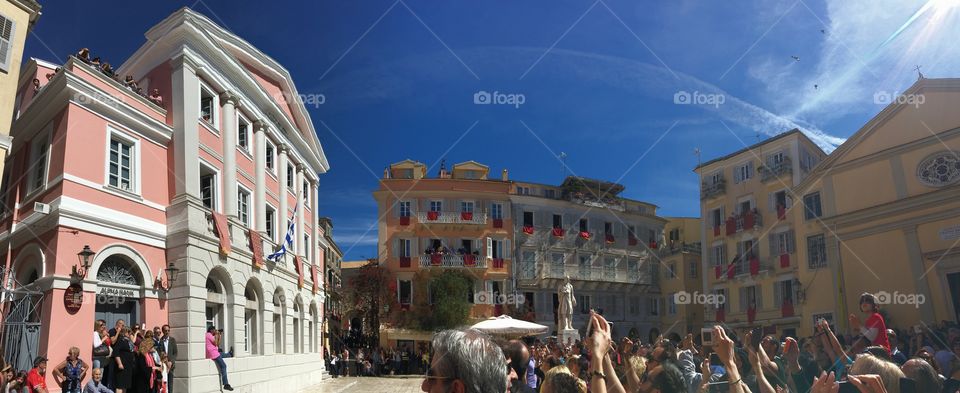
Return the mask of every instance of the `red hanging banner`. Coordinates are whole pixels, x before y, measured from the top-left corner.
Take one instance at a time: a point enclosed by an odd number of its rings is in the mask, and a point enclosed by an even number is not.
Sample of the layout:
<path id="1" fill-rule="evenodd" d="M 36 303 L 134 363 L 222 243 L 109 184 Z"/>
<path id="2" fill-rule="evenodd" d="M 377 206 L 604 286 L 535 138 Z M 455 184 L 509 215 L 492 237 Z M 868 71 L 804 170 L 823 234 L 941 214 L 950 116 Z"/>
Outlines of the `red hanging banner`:
<path id="1" fill-rule="evenodd" d="M 227 221 L 226 216 L 220 213 L 214 212 L 212 213 L 214 224 L 214 228 L 219 238 L 219 250 L 221 255 L 226 256 L 228 255 L 231 248 L 231 244 L 229 232 L 229 227 Z"/>

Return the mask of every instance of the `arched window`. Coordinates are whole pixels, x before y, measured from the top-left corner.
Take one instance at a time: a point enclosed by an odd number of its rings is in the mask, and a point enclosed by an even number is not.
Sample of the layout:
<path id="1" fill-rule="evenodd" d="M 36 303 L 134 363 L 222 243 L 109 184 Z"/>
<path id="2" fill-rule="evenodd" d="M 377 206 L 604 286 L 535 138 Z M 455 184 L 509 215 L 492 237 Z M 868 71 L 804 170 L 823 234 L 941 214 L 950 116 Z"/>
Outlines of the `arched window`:
<path id="1" fill-rule="evenodd" d="M 207 290 L 207 296 L 205 308 L 206 327 L 212 326 L 224 332 L 220 346 L 222 350 L 227 351 L 233 346 L 232 327 L 232 292 L 227 273 L 220 268 L 215 268 L 209 275 L 206 280 L 205 286 Z"/>
<path id="2" fill-rule="evenodd" d="M 293 308 L 293 337 L 294 353 L 302 353 L 302 338 L 301 325 L 302 307 L 298 298 L 295 302 Z"/>
<path id="3" fill-rule="evenodd" d="M 309 327 L 308 331 L 309 337 L 309 352 L 319 352 L 317 347 L 318 343 L 317 328 L 318 330 L 318 316 L 316 303 L 311 303 L 309 317 Z"/>
<path id="4" fill-rule="evenodd" d="M 246 298 L 244 321 L 244 351 L 249 354 L 256 355 L 262 354 L 261 344 L 262 340 L 262 312 L 263 308 L 261 291 L 258 283 L 252 279 L 247 284 L 245 290 L 245 300 Z"/>
<path id="5" fill-rule="evenodd" d="M 285 298 L 281 289 L 277 288 L 274 293 L 274 311 L 273 315 L 274 335 L 274 353 L 277 354 L 285 353 L 285 311 Z"/>
<path id="6" fill-rule="evenodd" d="M 97 273 L 97 280 L 103 282 L 107 282 L 119 284 L 141 286 L 141 274 L 139 270 L 135 265 L 119 255 L 115 255 L 107 258 L 100 266 Z"/>

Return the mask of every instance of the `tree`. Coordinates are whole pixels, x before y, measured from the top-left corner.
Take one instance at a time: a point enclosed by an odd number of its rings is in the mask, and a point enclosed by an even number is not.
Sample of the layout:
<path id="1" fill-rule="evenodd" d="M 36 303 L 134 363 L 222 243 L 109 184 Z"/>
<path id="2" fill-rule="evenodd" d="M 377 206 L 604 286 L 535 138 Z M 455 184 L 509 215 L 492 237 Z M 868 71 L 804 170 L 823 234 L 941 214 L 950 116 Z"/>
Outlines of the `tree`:
<path id="1" fill-rule="evenodd" d="M 363 318 L 363 329 L 370 345 L 379 346 L 379 336 L 381 321 L 392 321 L 391 315 L 396 315 L 400 310 L 396 292 L 396 283 L 392 280 L 389 271 L 378 265 L 377 260 L 373 259 L 359 269 L 357 276 L 351 280 L 346 296 L 346 303 Z"/>
<path id="2" fill-rule="evenodd" d="M 438 330 L 455 328 L 464 325 L 468 320 L 472 305 L 469 300 L 472 295 L 473 280 L 465 274 L 454 270 L 442 269 L 432 269 L 419 272 L 413 278 L 416 286 L 413 312 L 406 313 L 400 317 L 400 324 L 405 328 L 424 330 Z"/>

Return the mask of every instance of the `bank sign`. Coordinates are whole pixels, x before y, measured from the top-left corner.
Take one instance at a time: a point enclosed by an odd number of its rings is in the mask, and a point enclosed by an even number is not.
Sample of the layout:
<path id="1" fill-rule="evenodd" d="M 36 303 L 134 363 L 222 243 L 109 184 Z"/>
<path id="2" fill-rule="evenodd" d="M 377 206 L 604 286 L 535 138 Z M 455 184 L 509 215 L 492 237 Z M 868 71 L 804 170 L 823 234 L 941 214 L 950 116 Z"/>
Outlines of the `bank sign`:
<path id="1" fill-rule="evenodd" d="M 118 288 L 105 287 L 101 287 L 97 296 L 97 303 L 104 304 L 112 304 L 119 305 L 125 302 L 127 298 L 140 298 L 135 290 Z"/>

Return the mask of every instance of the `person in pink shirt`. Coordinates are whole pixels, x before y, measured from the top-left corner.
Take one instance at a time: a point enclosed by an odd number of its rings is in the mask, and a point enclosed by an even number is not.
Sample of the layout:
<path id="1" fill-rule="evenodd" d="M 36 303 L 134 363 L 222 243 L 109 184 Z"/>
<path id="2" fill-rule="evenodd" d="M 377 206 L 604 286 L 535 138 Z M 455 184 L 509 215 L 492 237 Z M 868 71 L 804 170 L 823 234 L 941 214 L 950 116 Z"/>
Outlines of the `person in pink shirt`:
<path id="1" fill-rule="evenodd" d="M 205 350 L 206 354 L 206 358 L 214 360 L 220 374 L 223 387 L 223 390 L 232 391 L 233 389 L 228 382 L 226 364 L 223 359 L 218 348 L 219 337 L 214 335 L 217 332 L 215 327 L 211 325 L 207 327 Z"/>

